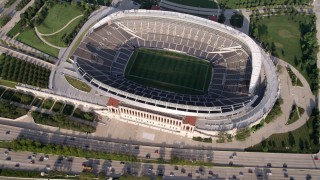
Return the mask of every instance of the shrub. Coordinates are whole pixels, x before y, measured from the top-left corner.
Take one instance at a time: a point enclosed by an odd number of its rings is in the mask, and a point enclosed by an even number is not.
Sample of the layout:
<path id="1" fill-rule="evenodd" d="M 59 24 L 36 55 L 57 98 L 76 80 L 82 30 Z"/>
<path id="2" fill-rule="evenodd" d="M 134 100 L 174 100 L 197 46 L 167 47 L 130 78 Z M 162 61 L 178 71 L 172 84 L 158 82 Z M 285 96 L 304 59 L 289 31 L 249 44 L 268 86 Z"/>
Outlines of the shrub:
<path id="1" fill-rule="evenodd" d="M 50 126 L 58 127 L 66 129 L 68 129 L 76 131 L 91 133 L 95 132 L 95 127 L 79 122 L 75 120 L 72 120 L 66 117 L 65 115 L 61 114 L 50 115 L 48 114 L 42 114 L 38 112 L 34 111 L 33 113 L 32 111 L 32 116 L 35 122 L 39 124 L 42 124 Z"/>
<path id="2" fill-rule="evenodd" d="M 236 133 L 235 137 L 237 141 L 243 141 L 250 136 L 250 129 L 248 128 L 244 128 L 242 129 L 238 129 Z"/>

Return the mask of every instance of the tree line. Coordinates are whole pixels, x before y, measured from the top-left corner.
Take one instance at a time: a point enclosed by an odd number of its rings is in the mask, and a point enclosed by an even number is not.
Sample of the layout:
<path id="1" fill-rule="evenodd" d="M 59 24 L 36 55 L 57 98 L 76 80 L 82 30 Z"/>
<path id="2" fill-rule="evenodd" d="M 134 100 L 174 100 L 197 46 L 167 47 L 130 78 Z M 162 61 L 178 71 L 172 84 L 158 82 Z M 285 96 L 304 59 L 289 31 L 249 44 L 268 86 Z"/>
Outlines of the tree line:
<path id="1" fill-rule="evenodd" d="M 221 9 L 230 9 L 245 8 L 249 8 L 262 6 L 266 6 L 285 5 L 306 5 L 311 3 L 313 1 L 311 0 L 218 0 Z"/>
<path id="2" fill-rule="evenodd" d="M 16 11 L 19 11 L 23 9 L 31 0 L 24 0 L 20 1 L 20 2 L 16 7 Z"/>
<path id="3" fill-rule="evenodd" d="M 100 152 L 86 149 L 79 148 L 74 146 L 61 145 L 53 144 L 45 144 L 38 141 L 36 141 L 29 139 L 17 139 L 11 142 L 7 143 L 6 142 L 6 147 L 11 148 L 16 151 L 26 151 L 40 153 L 69 156 L 82 157 L 90 158 L 103 159 L 109 159 L 121 161 L 130 161 L 134 162 L 138 161 L 136 156 L 123 154 L 113 153 Z"/>
<path id="4" fill-rule="evenodd" d="M 0 77 L 3 79 L 18 82 L 35 86 L 45 88 L 47 88 L 50 74 L 50 70 L 47 69 L 42 67 L 13 57 L 8 55 L 1 55 L 0 58 Z"/>
<path id="5" fill-rule="evenodd" d="M 33 111 L 32 114 L 33 120 L 34 118 L 35 123 L 42 124 L 50 126 L 59 127 L 59 128 L 68 129 L 81 132 L 92 133 L 96 131 L 96 128 L 92 126 L 85 124 L 75 120 L 72 120 L 68 118 L 64 115 L 59 113 L 57 114 L 51 115 L 42 113 L 35 111 Z"/>

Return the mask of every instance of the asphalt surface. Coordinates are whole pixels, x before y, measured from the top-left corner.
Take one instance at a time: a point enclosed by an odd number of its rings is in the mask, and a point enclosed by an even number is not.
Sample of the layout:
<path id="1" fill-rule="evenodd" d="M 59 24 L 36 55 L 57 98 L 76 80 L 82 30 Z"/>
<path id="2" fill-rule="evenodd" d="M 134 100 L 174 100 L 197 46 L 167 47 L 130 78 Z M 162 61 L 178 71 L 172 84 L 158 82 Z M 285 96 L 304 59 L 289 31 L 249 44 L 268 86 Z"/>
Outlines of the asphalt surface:
<path id="1" fill-rule="evenodd" d="M 59 134 L 59 132 L 54 133 L 50 133 L 43 131 L 37 131 L 29 129 L 24 129 L 12 126 L 0 125 L 0 140 L 12 140 L 20 137 L 33 139 L 45 143 L 64 144 L 69 146 L 73 145 L 74 146 L 97 151 L 110 152 L 118 152 L 126 154 L 131 154 L 135 155 L 139 158 L 145 158 L 148 153 L 151 159 L 155 159 L 159 158 L 170 159 L 173 157 L 178 157 L 190 160 L 199 160 L 212 162 L 216 165 L 227 166 L 231 161 L 234 165 L 252 167 L 265 167 L 266 169 L 268 163 L 271 163 L 272 167 L 278 168 L 282 168 L 285 163 L 288 168 L 305 169 L 319 169 L 320 165 L 320 160 L 314 160 L 314 155 L 308 154 L 291 154 L 269 153 L 243 152 L 236 152 L 237 156 L 232 158 L 229 157 L 232 156 L 233 152 L 227 151 L 199 150 L 187 149 L 171 148 L 144 146 L 108 142 L 100 140 L 96 140 L 88 137 L 80 136 L 71 136 Z"/>
<path id="2" fill-rule="evenodd" d="M 290 176 L 296 179 L 304 179 L 308 176 L 314 179 L 320 179 L 320 169 L 303 169 L 285 168 L 281 167 L 277 168 L 272 166 L 273 167 L 222 167 L 216 166 L 210 167 L 188 166 L 183 166 L 179 165 L 177 166 L 165 164 L 165 165 L 160 164 L 142 163 L 135 163 L 125 162 L 125 164 L 121 164 L 120 161 L 113 161 L 94 159 L 89 159 L 73 157 L 65 157 L 49 155 L 50 158 L 41 160 L 41 157 L 45 157 L 45 154 L 36 154 L 33 159 L 31 152 L 19 152 L 9 151 L 5 149 L 0 149 L 0 163 L 2 168 L 33 170 L 41 172 L 46 172 L 52 170 L 56 170 L 68 172 L 68 174 L 77 174 L 83 171 L 83 164 L 93 167 L 92 172 L 98 173 L 99 172 L 104 172 L 109 176 L 117 177 L 126 172 L 130 172 L 131 174 L 153 176 L 157 176 L 162 172 L 167 179 L 185 179 L 191 173 L 193 179 L 201 178 L 206 179 L 213 177 L 224 179 L 226 178 L 233 179 L 234 177 L 237 179 L 257 179 L 257 176 L 261 176 L 264 179 L 286 179 L 284 174 L 288 175 L 287 180 Z M 34 164 L 30 162 L 34 160 Z M 15 166 L 19 163 L 19 167 Z M 6 159 L 10 158 L 10 160 Z"/>

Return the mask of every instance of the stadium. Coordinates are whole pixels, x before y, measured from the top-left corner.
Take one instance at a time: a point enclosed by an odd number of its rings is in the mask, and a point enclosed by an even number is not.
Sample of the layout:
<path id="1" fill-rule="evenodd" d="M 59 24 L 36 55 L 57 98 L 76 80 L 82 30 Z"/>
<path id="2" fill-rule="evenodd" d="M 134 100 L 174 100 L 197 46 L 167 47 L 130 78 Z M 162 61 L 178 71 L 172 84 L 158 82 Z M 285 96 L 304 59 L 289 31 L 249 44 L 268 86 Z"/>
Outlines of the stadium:
<path id="1" fill-rule="evenodd" d="M 114 13 L 102 19 L 90 28 L 71 58 L 79 76 L 100 94 L 110 97 L 105 106 L 109 117 L 128 122 L 192 137 L 196 134 L 211 136 L 220 131 L 231 131 L 258 123 L 272 108 L 278 97 L 279 91 L 279 85 L 274 64 L 266 53 L 247 35 L 232 28 L 207 19 L 175 12 L 146 10 L 129 10 Z"/>

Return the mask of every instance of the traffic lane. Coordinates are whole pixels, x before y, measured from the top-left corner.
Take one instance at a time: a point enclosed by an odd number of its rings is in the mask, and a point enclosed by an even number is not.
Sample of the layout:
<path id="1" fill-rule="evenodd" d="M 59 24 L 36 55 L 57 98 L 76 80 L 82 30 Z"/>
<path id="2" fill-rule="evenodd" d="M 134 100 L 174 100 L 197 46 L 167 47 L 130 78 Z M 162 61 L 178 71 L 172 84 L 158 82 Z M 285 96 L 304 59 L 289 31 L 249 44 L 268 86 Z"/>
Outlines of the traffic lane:
<path id="1" fill-rule="evenodd" d="M 115 171 L 108 171 L 112 174 L 119 174 L 123 173 L 126 169 L 126 167 L 132 167 L 132 173 L 135 169 L 141 174 L 157 175 L 159 168 L 162 169 L 165 175 L 170 175 L 171 171 L 176 176 L 186 177 L 188 173 L 192 173 L 194 177 L 203 177 L 210 176 L 209 173 L 211 171 L 216 174 L 220 177 L 240 177 L 244 178 L 256 175 L 256 169 L 253 174 L 247 173 L 248 168 L 243 167 L 239 168 L 213 167 L 212 168 L 206 167 L 202 167 L 203 175 L 197 166 L 178 166 L 178 170 L 175 169 L 175 166 L 171 165 L 165 165 L 142 163 L 127 163 L 123 166 L 119 161 L 107 162 L 103 160 L 99 160 L 91 159 L 87 160 L 83 158 L 74 158 L 72 162 L 68 168 L 67 163 L 69 162 L 63 162 L 62 165 L 56 165 L 56 162 L 59 156 L 50 156 L 48 160 L 41 162 L 37 162 L 33 164 L 28 163 L 28 157 L 33 153 L 13 152 L 11 150 L 10 155 L 15 157 L 9 162 L 5 160 L 4 164 L 8 164 L 12 167 L 14 165 L 13 160 L 21 163 L 21 167 L 26 166 L 25 168 L 44 169 L 47 164 L 50 164 L 52 168 L 65 171 L 74 172 L 81 172 L 83 168 L 82 163 L 86 161 L 91 161 L 92 164 L 88 164 L 94 167 L 97 171 L 106 170 L 106 166 L 105 165 L 109 163 L 114 170 Z M 287 169 L 288 175 L 293 175 L 301 178 L 306 177 L 308 173 L 313 177 L 318 178 L 319 171 L 307 170 L 295 170 Z M 272 179 L 276 179 L 284 176 L 282 168 L 269 168 L 272 173 Z M 258 169 L 262 169 L 261 172 L 265 172 L 263 175 L 265 176 L 268 169 L 264 168 L 256 168 Z M 185 173 L 180 172 L 183 167 L 186 170 Z M 37 158 L 45 154 L 37 154 L 36 157 Z M 4 154 L 4 148 L 0 151 Z M 242 175 L 239 173 L 242 172 Z"/>
<path id="2" fill-rule="evenodd" d="M 157 159 L 159 156 L 165 159 L 169 159 L 174 156 L 181 157 L 192 160 L 193 159 L 197 159 L 206 160 L 205 158 L 207 153 L 211 153 L 210 151 L 194 150 L 177 149 L 172 150 L 171 148 L 147 147 L 140 146 L 138 150 L 133 148 L 136 146 L 128 145 L 124 145 L 108 142 L 83 138 L 72 138 L 71 136 L 59 135 L 40 131 L 40 132 L 29 130 L 20 131 L 19 130 L 15 131 L 10 132 L 10 135 L 14 135 L 16 137 L 19 135 L 25 137 L 39 140 L 43 142 L 51 143 L 62 144 L 74 145 L 78 147 L 87 148 L 98 151 L 101 150 L 108 152 L 120 152 L 130 154 L 140 154 L 140 157 L 145 157 L 146 154 L 150 154 L 152 159 Z M 281 166 L 281 164 L 285 163 L 289 166 L 296 167 L 309 167 L 313 168 L 317 165 L 318 161 L 314 162 L 311 158 L 311 155 L 299 155 L 297 159 L 297 154 L 286 154 L 287 159 L 283 162 L 283 154 L 261 153 L 254 153 L 238 152 L 235 160 L 230 160 L 229 158 L 232 152 L 228 152 L 214 151 L 212 157 L 211 161 L 213 160 L 214 163 L 223 164 L 227 164 L 231 161 L 234 161 L 235 164 L 245 165 L 260 166 L 265 166 L 270 160 L 270 163 L 274 162 L 277 166 Z M 159 155 L 153 152 L 159 149 Z M 7 132 L 7 128 L 2 130 Z M 11 137 L 6 139 L 12 139 Z"/>
<path id="3" fill-rule="evenodd" d="M 25 131 L 25 137 L 34 138 L 34 134 L 38 134 L 37 139 L 43 141 L 50 139 L 48 142 L 60 144 L 64 144 L 73 145 L 84 148 L 89 147 L 86 145 L 89 145 L 91 149 L 96 150 L 103 150 L 109 152 L 119 152 L 131 154 L 132 150 L 127 149 L 127 146 L 115 146 L 110 143 L 99 142 L 96 146 L 90 139 L 81 139 L 77 138 L 77 140 L 69 140 L 70 138 L 63 136 L 48 135 L 47 138 L 42 132 L 35 133 L 32 131 Z M 226 153 L 222 154 L 222 158 L 218 157 L 219 153 L 215 153 L 213 157 L 214 157 L 214 163 L 223 164 L 227 164 L 233 160 L 234 164 L 245 165 L 249 165 L 266 166 L 269 161 L 278 166 L 282 166 L 283 163 L 285 163 L 289 166 L 296 167 L 306 167 L 313 166 L 312 161 L 306 162 L 305 163 L 305 159 L 298 159 L 303 162 L 297 162 L 297 159 L 287 159 L 287 161 L 282 161 L 281 157 L 279 162 L 275 161 L 280 158 L 272 159 L 268 157 L 266 161 L 263 156 L 255 157 L 250 157 L 255 155 L 253 155 L 242 157 L 241 154 L 243 153 L 238 153 L 237 157 L 233 159 L 228 159 L 230 152 Z M 203 153 L 197 150 L 193 153 L 188 155 L 185 151 L 181 151 L 181 154 L 187 154 L 182 156 L 187 159 L 195 159 L 196 155 L 197 154 L 204 157 L 206 153 Z M 157 148 L 150 149 L 144 150 L 141 153 L 146 154 L 152 151 Z M 155 159 L 160 156 L 152 152 L 151 157 Z M 168 157 L 174 156 L 179 154 L 180 152 L 177 151 L 176 154 L 172 153 L 169 155 L 168 153 Z M 140 147 L 140 151 L 142 150 Z M 250 159 L 250 161 L 247 160 Z"/>

